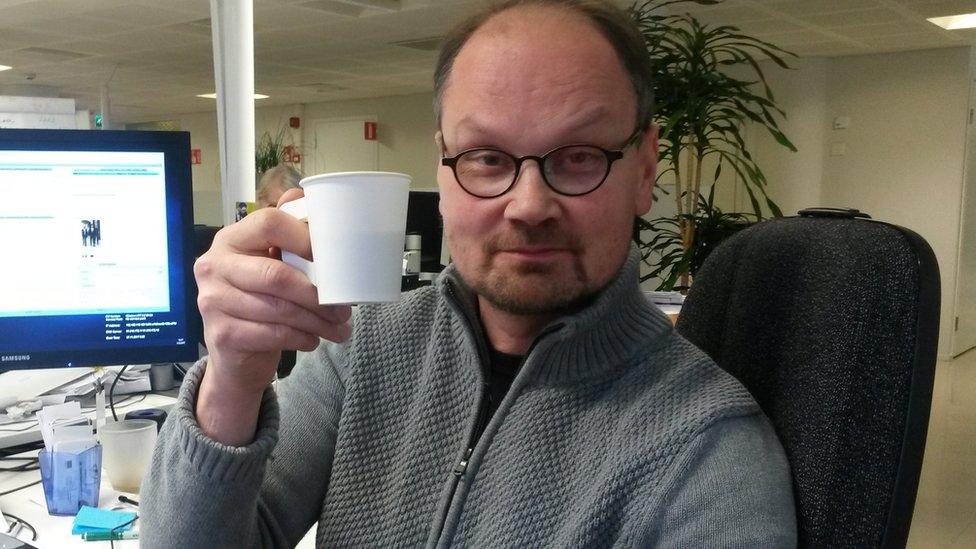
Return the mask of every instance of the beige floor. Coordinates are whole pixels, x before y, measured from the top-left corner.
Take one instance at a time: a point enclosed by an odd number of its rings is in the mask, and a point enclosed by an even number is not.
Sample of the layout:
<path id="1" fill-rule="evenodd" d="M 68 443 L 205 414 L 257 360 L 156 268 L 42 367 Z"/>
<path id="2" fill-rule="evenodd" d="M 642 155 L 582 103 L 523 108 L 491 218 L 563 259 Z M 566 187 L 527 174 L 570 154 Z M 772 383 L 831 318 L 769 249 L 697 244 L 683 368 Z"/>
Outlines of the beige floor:
<path id="1" fill-rule="evenodd" d="M 908 546 L 912 549 L 945 548 L 976 548 L 976 360 L 976 350 L 971 350 L 954 360 L 938 362 L 926 450 L 920 484 Z"/>

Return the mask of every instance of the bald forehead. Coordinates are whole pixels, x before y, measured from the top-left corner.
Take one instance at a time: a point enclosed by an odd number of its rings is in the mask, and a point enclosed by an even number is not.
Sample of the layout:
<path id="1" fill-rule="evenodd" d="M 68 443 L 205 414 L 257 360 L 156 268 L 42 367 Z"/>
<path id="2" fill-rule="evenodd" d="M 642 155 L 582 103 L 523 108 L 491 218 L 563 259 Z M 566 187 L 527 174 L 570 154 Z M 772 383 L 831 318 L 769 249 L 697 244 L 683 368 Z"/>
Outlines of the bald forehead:
<path id="1" fill-rule="evenodd" d="M 544 109 L 547 116 L 573 117 L 583 106 L 571 98 L 604 99 L 607 105 L 592 105 L 593 108 L 620 112 L 630 120 L 636 112 L 636 98 L 632 84 L 614 47 L 587 17 L 564 7 L 531 5 L 516 7 L 495 15 L 474 32 L 457 55 L 444 95 L 443 116 L 450 119 L 452 98 L 479 99 L 482 105 L 508 99 L 507 105 L 518 104 L 517 99 L 525 98 L 524 104 Z M 523 120 L 528 112 L 512 112 L 510 118 Z"/>
<path id="2" fill-rule="evenodd" d="M 494 15 L 474 32 L 459 53 L 459 58 L 466 51 L 470 52 L 479 48 L 490 48 L 516 50 L 520 53 L 538 55 L 553 54 L 581 44 L 581 38 L 587 46 L 608 50 L 616 58 L 616 54 L 611 45 L 594 25 L 583 15 L 566 7 L 539 5 L 527 5 L 515 7 Z"/>
<path id="3" fill-rule="evenodd" d="M 503 35 L 507 32 L 519 31 L 536 26 L 542 21 L 547 22 L 550 29 L 564 25 L 570 25 L 582 24 L 592 27 L 587 18 L 580 13 L 566 6 L 535 4 L 528 4 L 513 7 L 494 15 L 487 20 L 473 33 L 472 37 L 479 34 L 490 35 Z"/>

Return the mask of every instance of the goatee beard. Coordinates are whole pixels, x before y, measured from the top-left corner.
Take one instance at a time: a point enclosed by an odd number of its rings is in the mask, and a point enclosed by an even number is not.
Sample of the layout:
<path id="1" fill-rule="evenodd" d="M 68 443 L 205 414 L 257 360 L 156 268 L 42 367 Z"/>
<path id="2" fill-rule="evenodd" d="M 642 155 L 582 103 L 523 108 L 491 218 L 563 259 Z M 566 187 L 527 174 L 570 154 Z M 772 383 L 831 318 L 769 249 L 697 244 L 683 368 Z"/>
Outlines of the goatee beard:
<path id="1" fill-rule="evenodd" d="M 584 268 L 581 256 L 582 247 L 578 237 L 559 228 L 553 223 L 532 227 L 519 226 L 513 230 L 489 237 L 483 244 L 483 261 L 479 268 L 481 274 L 462 279 L 481 297 L 497 309 L 510 314 L 523 316 L 558 315 L 576 310 L 590 301 L 595 290 Z M 495 260 L 498 253 L 524 247 L 533 247 L 566 250 L 572 258 L 568 267 L 562 263 L 525 262 L 517 264 L 511 269 L 503 269 Z"/>

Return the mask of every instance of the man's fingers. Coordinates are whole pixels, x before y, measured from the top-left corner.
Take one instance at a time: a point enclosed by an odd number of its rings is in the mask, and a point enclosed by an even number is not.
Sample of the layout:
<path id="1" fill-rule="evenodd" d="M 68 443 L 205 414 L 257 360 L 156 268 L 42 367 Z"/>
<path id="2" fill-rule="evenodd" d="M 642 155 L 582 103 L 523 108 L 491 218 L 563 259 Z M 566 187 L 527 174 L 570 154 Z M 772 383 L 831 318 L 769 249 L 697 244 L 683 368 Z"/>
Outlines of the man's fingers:
<path id="1" fill-rule="evenodd" d="M 316 288 L 304 274 L 279 260 L 265 257 L 228 256 L 232 264 L 221 265 L 221 258 L 201 258 L 194 267 L 198 281 L 216 276 L 222 279 L 228 284 L 245 292 L 253 292 L 277 296 L 311 310 L 315 310 L 319 308 Z"/>
<path id="2" fill-rule="evenodd" d="M 287 189 L 279 198 L 277 205 L 279 207 L 284 204 L 291 201 L 296 200 L 304 196 L 304 192 L 302 188 Z"/>
<path id="3" fill-rule="evenodd" d="M 222 292 L 202 295 L 199 300 L 201 311 L 219 310 L 230 317 L 266 323 L 282 324 L 297 330 L 333 340 L 345 331 L 338 329 L 337 324 L 344 324 L 347 319 L 327 319 L 320 315 L 318 310 L 310 310 L 276 296 L 264 294 L 244 292 L 232 287 L 226 287 Z"/>
<path id="4" fill-rule="evenodd" d="M 238 222 L 219 231 L 215 237 L 215 243 L 228 247 L 234 251 L 242 254 L 267 256 L 269 248 L 277 248 L 297 254 L 307 259 L 311 259 L 311 247 L 307 224 L 276 208 L 264 208 L 254 212 Z"/>
<path id="5" fill-rule="evenodd" d="M 317 312 L 319 316 L 333 323 L 345 323 L 350 320 L 352 311 L 351 306 L 347 305 L 320 305 Z"/>
<path id="6" fill-rule="evenodd" d="M 267 323 L 231 317 L 227 315 L 215 315 L 218 316 L 205 326 L 205 337 L 209 347 L 220 349 L 230 349 L 239 354 L 258 353 L 288 349 L 311 351 L 319 345 L 319 336 L 313 333 L 306 332 L 283 324 Z"/>

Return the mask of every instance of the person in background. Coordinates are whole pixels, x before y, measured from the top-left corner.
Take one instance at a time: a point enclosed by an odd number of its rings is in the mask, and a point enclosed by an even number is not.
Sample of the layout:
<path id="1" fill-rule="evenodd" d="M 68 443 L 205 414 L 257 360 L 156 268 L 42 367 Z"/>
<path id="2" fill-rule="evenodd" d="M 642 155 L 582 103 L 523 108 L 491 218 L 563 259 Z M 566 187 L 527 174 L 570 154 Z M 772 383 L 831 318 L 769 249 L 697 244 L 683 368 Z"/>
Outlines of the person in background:
<path id="1" fill-rule="evenodd" d="M 303 177 L 301 173 L 296 169 L 285 164 L 280 164 L 264 172 L 258 184 L 256 193 L 257 203 L 257 208 L 263 208 L 271 206 L 276 206 L 280 198 L 287 190 L 299 187 L 299 182 Z"/>
<path id="2" fill-rule="evenodd" d="M 630 241 L 634 219 L 651 208 L 658 142 L 651 116 L 653 90 L 646 46 L 627 14 L 608 0 L 509 0 L 478 13 L 445 38 L 435 73 L 434 104 L 441 214 L 453 261 L 432 286 L 405 293 L 397 304 L 322 307 L 308 278 L 277 260 L 276 248 L 309 257 L 309 228 L 280 210 L 267 207 L 224 229 L 195 268 L 209 352 L 187 375 L 177 403 L 163 428 L 142 493 L 141 542 L 144 547 L 292 547 L 317 523 L 316 547 L 795 547 L 797 540 L 790 468 L 773 428 L 745 387 L 675 331 L 670 320 L 642 295 L 639 285 L 640 254 Z M 303 350 L 291 376 L 269 388 L 282 348 Z M 303 194 L 292 189 L 280 204 Z"/>

